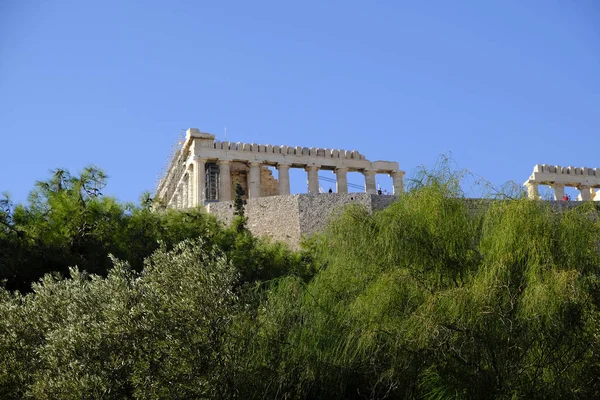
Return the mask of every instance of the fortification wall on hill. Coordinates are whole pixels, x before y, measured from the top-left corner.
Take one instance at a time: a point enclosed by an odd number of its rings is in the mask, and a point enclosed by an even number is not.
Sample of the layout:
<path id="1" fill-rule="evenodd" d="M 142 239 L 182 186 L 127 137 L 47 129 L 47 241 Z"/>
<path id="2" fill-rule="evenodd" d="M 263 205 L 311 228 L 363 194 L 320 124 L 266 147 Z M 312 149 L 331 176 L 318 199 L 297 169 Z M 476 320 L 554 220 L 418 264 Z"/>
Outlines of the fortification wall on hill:
<path id="1" fill-rule="evenodd" d="M 287 243 L 294 248 L 298 248 L 303 236 L 309 236 L 324 229 L 334 215 L 347 205 L 352 204 L 359 204 L 371 211 L 383 209 L 391 204 L 398 197 L 389 195 L 377 195 L 366 193 L 322 193 L 318 194 L 301 194 L 282 196 L 276 196 L 248 199 L 245 208 L 245 214 L 248 218 L 248 228 L 254 235 L 265 236 Z M 223 202 L 209 203 L 206 207 L 207 211 L 226 224 L 230 224 L 233 218 L 234 208 L 232 201 L 221 201 Z"/>

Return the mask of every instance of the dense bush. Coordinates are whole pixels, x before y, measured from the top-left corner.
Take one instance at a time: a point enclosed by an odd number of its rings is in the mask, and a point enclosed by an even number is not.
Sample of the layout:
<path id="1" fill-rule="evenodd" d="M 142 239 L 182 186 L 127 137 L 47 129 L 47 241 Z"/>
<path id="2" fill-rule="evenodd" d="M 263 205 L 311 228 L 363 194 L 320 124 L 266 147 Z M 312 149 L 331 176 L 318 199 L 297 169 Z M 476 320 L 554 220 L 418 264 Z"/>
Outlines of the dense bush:
<path id="1" fill-rule="evenodd" d="M 31 285 L 47 273 L 69 274 L 69 267 L 75 266 L 88 273 L 106 276 L 112 265 L 109 254 L 125 261 L 136 271 L 141 271 L 145 258 L 149 256 L 163 244 L 167 250 L 183 240 L 201 237 L 209 245 L 217 244 L 233 260 L 248 280 L 269 277 L 287 272 L 291 269 L 301 272 L 306 266 L 302 255 L 291 253 L 281 245 L 269 245 L 251 236 L 246 229 L 237 230 L 225 228 L 213 217 L 198 208 L 184 211 L 154 207 L 148 195 L 142 196 L 141 205 L 123 204 L 110 197 L 103 196 L 101 191 L 106 184 L 106 177 L 102 171 L 94 167 L 88 167 L 78 176 L 71 176 L 66 170 L 55 170 L 50 180 L 38 182 L 27 204 L 13 205 L 7 196 L 0 203 L 0 282 L 4 280 L 7 290 L 30 291 Z"/>
<path id="2" fill-rule="evenodd" d="M 94 254 L 125 254 L 126 261 L 111 260 L 102 268 L 103 278 L 74 268 L 66 280 L 49 274 L 28 293 L 0 291 L 0 398 L 311 398 L 600 398 L 600 226 L 598 209 L 591 202 L 562 212 L 547 202 L 531 201 L 518 196 L 502 201 L 465 201 L 454 174 L 423 175 L 400 200 L 384 211 L 372 214 L 359 207 L 350 207 L 320 235 L 310 239 L 304 252 L 291 252 L 285 246 L 263 242 L 249 235 L 242 220 L 232 228 L 224 228 L 200 211 L 156 213 L 143 206 L 109 214 L 113 200 L 92 198 L 87 202 L 99 202 L 108 215 L 117 215 L 125 228 L 114 229 L 115 239 L 93 242 Z M 67 246 L 77 223 L 50 208 L 41 220 L 55 228 L 45 230 L 17 221 L 34 206 L 6 212 L 2 246 L 28 246 L 31 252 L 52 250 L 57 243 L 81 258 L 88 258 L 87 247 Z M 111 233 L 95 216 L 86 225 Z M 58 257 L 60 269 L 70 259 Z M 12 260 L 23 254 L 11 250 Z M 146 256 L 144 267 L 134 264 Z M 65 225 L 62 235 L 52 230 Z M 148 248 L 135 237 L 151 242 Z"/>

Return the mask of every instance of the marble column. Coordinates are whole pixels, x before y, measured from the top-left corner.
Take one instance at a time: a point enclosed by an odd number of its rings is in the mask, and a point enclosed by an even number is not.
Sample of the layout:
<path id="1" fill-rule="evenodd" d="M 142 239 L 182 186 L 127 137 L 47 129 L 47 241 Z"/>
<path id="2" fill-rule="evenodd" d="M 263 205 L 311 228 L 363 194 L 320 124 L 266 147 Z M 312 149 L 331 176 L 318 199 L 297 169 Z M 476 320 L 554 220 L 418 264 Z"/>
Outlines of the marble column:
<path id="1" fill-rule="evenodd" d="M 536 200 L 540 199 L 538 187 L 538 183 L 528 182 L 524 185 L 528 188 L 527 189 L 529 199 Z"/>
<path id="2" fill-rule="evenodd" d="M 249 191 L 248 198 L 256 198 L 260 197 L 261 185 L 260 181 L 261 163 L 257 162 L 250 162 L 249 182 L 248 183 Z"/>
<path id="3" fill-rule="evenodd" d="M 308 176 L 308 192 L 311 194 L 318 194 L 319 192 L 319 183 L 318 176 L 319 166 L 311 165 L 304 168 L 307 172 Z"/>
<path id="4" fill-rule="evenodd" d="M 194 186 L 194 199 L 195 197 L 194 205 L 199 206 L 203 206 L 205 197 L 205 178 L 205 169 L 206 159 L 194 158 L 193 178 Z"/>
<path id="5" fill-rule="evenodd" d="M 183 207 L 182 196 L 182 184 L 181 182 L 177 185 L 176 194 L 176 199 L 175 208 L 178 209 L 182 209 Z"/>
<path id="6" fill-rule="evenodd" d="M 281 164 L 281 163 L 277 165 L 278 171 L 278 195 L 290 195 L 290 185 L 289 170 L 291 166 L 288 164 Z"/>
<path id="7" fill-rule="evenodd" d="M 336 192 L 339 193 L 348 193 L 348 185 L 347 176 L 348 168 L 337 168 L 335 169 L 336 179 Z"/>
<path id="8" fill-rule="evenodd" d="M 230 166 L 231 164 L 229 160 L 218 160 L 219 170 L 219 193 L 218 197 L 219 201 L 232 201 L 231 181 L 231 177 Z"/>
<path id="9" fill-rule="evenodd" d="M 393 194 L 395 195 L 399 195 L 403 193 L 404 191 L 403 177 L 406 173 L 403 171 L 396 171 L 389 174 L 392 178 L 393 182 Z"/>
<path id="10" fill-rule="evenodd" d="M 182 208 L 186 208 L 185 209 L 189 207 L 188 199 L 189 195 L 188 190 L 188 177 L 186 173 L 183 178 L 181 183 L 182 203 Z"/>
<path id="11" fill-rule="evenodd" d="M 580 185 L 578 188 L 580 191 L 581 200 L 583 201 L 587 201 L 591 200 L 591 191 L 594 190 L 585 185 Z"/>
<path id="12" fill-rule="evenodd" d="M 188 207 L 190 208 L 195 206 L 194 197 L 194 181 L 193 177 L 194 177 L 193 171 L 194 169 L 193 164 L 188 165 L 187 180 L 187 184 L 188 200 L 187 198 L 188 203 Z"/>
<path id="13" fill-rule="evenodd" d="M 362 172 L 365 178 L 365 191 L 366 193 L 375 194 L 377 193 L 375 176 L 377 171 L 373 170 L 368 170 L 366 169 L 362 171 Z"/>
<path id="14" fill-rule="evenodd" d="M 554 194 L 554 200 L 562 200 L 565 194 L 565 185 L 563 184 L 554 184 L 550 186 L 552 187 Z"/>

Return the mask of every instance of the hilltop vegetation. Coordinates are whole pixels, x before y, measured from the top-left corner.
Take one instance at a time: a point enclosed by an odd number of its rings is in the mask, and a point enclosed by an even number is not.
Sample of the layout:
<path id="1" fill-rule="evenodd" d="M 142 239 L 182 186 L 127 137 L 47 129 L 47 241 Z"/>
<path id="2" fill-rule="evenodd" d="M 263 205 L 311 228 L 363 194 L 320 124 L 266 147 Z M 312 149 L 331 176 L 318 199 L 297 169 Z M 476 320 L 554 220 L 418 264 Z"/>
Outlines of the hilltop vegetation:
<path id="1" fill-rule="evenodd" d="M 301 253 L 250 236 L 240 215 L 233 227 L 224 227 L 199 210 L 153 212 L 148 198 L 140 206 L 124 205 L 99 194 L 106 178 L 92 167 L 76 178 L 60 171 L 47 182 L 40 183 L 27 205 L 6 206 L 0 217 L 0 271 L 9 290 L 0 290 L 0 398 L 394 398 L 403 399 L 600 398 L 600 222 L 598 209 L 591 202 L 559 213 L 546 202 L 530 201 L 519 196 L 481 206 L 465 201 L 454 174 L 423 174 L 400 200 L 384 211 L 372 214 L 359 207 L 350 207 L 320 235 L 310 239 Z M 67 278 L 46 274 L 55 271 L 67 273 Z"/>

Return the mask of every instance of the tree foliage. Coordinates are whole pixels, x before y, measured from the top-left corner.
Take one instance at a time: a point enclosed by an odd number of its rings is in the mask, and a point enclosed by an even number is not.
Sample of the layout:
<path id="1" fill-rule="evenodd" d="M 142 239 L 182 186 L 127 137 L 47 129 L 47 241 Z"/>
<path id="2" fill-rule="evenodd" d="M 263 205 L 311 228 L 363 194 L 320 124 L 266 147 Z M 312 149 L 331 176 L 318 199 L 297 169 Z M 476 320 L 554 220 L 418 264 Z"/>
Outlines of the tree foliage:
<path id="1" fill-rule="evenodd" d="M 66 279 L 49 273 L 27 294 L 0 289 L 0 398 L 390 398 L 407 399 L 600 398 L 600 213 L 593 203 L 568 208 L 559 203 L 526 200 L 522 192 L 513 189 L 505 196 L 494 193 L 495 200 L 466 200 L 460 184 L 461 175 L 444 164 L 437 171 L 418 174 L 405 195 L 384 211 L 371 213 L 360 207 L 349 207 L 321 234 L 310 239 L 302 252 L 292 252 L 284 246 L 254 238 L 246 228 L 225 228 L 199 210 L 154 212 L 147 206 L 122 205 L 99 194 L 102 186 L 78 183 L 63 172 L 47 183 L 51 190 L 32 197 L 28 206 L 2 205 L 2 260 L 17 260 L 13 266 L 41 264 L 45 273 L 74 265 Z M 99 275 L 91 274 L 94 256 L 108 258 Z M 37 254 L 52 254 L 53 265 Z M 123 260 L 108 257 L 109 251 Z"/>
<path id="2" fill-rule="evenodd" d="M 210 245 L 217 244 L 232 258 L 243 264 L 239 266 L 249 276 L 259 270 L 268 275 L 273 268 L 281 271 L 292 263 L 300 263 L 303 256 L 288 257 L 276 266 L 267 260 L 263 253 L 284 254 L 287 250 L 281 246 L 263 246 L 262 241 L 249 234 L 242 223 L 242 229 L 229 229 L 218 223 L 216 219 L 198 208 L 181 211 L 170 209 L 162 210 L 154 209 L 148 194 L 143 194 L 140 205 L 118 203 L 116 199 L 102 195 L 101 190 L 106 186 L 106 175 L 96 167 L 89 166 L 79 175 L 73 176 L 67 170 L 54 170 L 50 179 L 38 182 L 29 197 L 28 204 L 13 205 L 7 195 L 0 203 L 0 281 L 4 280 L 9 290 L 29 291 L 32 283 L 48 273 L 60 273 L 67 276 L 70 267 L 75 266 L 88 273 L 106 276 L 112 265 L 109 254 L 128 262 L 135 271 L 142 271 L 144 259 L 158 249 L 161 243 L 169 250 L 181 241 L 200 237 Z"/>

